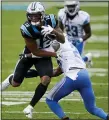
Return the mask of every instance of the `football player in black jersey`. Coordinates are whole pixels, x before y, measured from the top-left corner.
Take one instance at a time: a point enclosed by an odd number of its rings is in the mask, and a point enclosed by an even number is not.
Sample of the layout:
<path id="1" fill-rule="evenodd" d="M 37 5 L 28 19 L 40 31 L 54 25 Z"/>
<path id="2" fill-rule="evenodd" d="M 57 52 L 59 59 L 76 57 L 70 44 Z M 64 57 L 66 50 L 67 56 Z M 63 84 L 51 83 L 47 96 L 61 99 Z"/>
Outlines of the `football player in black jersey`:
<path id="1" fill-rule="evenodd" d="M 30 68 L 34 65 L 35 67 L 36 68 L 41 80 L 41 82 L 37 87 L 35 91 L 34 95 L 29 105 L 25 108 L 23 112 L 25 113 L 28 118 L 32 118 L 32 114 L 33 108 L 38 101 L 39 101 L 46 91 L 49 83 L 50 83 L 51 78 L 53 70 L 52 61 L 51 62 L 51 57 L 56 57 L 56 53 L 53 51 L 51 51 L 50 45 L 52 40 L 55 38 L 57 40 L 62 43 L 64 43 L 65 39 L 63 33 L 59 27 L 58 26 L 58 22 L 54 15 L 53 14 L 47 15 L 45 14 L 45 10 L 43 5 L 39 2 L 33 2 L 31 3 L 30 3 L 27 9 L 27 14 L 26 12 L 27 17 L 27 21 L 23 24 L 22 24 L 20 29 L 26 45 L 25 46 L 23 53 L 26 54 L 31 54 L 35 56 L 35 58 L 28 58 L 22 57 L 18 62 L 15 68 L 14 73 L 14 74 L 9 75 L 6 80 L 2 82 L 2 86 L 1 90 L 5 90 L 10 84 L 14 87 L 18 87 L 23 82 L 25 75 Z"/>

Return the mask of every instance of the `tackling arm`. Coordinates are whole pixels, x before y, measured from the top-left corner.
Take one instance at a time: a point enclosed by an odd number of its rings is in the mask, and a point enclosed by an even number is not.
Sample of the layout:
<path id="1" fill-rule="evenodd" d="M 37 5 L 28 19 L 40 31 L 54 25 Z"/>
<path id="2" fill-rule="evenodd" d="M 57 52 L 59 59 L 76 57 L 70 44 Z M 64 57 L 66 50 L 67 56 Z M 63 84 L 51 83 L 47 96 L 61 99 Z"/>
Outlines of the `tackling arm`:
<path id="1" fill-rule="evenodd" d="M 32 69 L 28 70 L 28 71 L 25 76 L 26 78 L 30 78 L 39 76 L 39 75 L 37 71 L 38 70 Z M 57 69 L 53 69 L 53 73 L 52 77 L 56 77 L 62 74 L 61 68 L 58 67 Z"/>
<path id="2" fill-rule="evenodd" d="M 59 26 L 64 33 L 64 27 L 61 21 L 59 21 Z"/>
<path id="3" fill-rule="evenodd" d="M 51 77 L 56 77 L 62 74 L 63 73 L 60 67 L 59 66 L 55 69 L 53 69 L 53 76 Z"/>

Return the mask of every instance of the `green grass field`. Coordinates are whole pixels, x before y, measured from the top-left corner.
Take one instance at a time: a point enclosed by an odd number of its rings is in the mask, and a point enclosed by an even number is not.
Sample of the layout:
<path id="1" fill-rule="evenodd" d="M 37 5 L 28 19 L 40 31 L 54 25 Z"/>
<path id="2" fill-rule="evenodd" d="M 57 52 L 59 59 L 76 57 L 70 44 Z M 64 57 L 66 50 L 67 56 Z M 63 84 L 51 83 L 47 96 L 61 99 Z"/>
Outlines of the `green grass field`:
<path id="1" fill-rule="evenodd" d="M 92 37 L 87 43 L 85 47 L 85 53 L 90 52 L 92 52 L 93 56 L 93 67 L 89 69 L 89 73 L 91 77 L 92 82 L 94 91 L 96 96 L 96 102 L 97 106 L 103 108 L 105 112 L 108 112 L 108 43 L 108 39 L 107 41 L 108 35 L 108 28 L 105 26 L 108 26 L 108 8 L 106 7 L 82 7 L 82 9 L 86 11 L 90 14 L 92 18 L 96 18 L 95 19 L 91 19 L 92 31 Z M 18 59 L 19 59 L 18 55 L 22 52 L 24 45 L 24 41 L 20 33 L 20 29 L 19 29 L 21 25 L 26 19 L 25 11 L 10 11 L 2 10 L 2 81 L 11 73 L 13 72 L 15 66 Z M 7 90 L 2 93 L 2 120 L 5 119 L 15 120 L 16 119 L 23 119 L 21 120 L 27 119 L 23 113 L 23 109 L 28 105 L 29 101 L 30 101 L 35 89 L 39 82 L 40 82 L 39 77 L 35 78 L 29 79 L 25 79 L 21 86 L 17 88 L 14 88 L 10 86 Z M 69 117 L 73 119 L 98 119 L 98 118 L 89 114 L 85 109 L 82 101 L 79 94 L 75 90 L 74 94 L 72 94 L 67 97 L 61 101 L 60 102 L 64 110 Z M 57 119 L 57 116 L 52 113 L 46 104 L 44 99 L 47 94 L 45 94 L 45 95 L 41 101 L 35 106 L 34 111 L 33 118 L 36 119 Z M 62 75 L 56 78 L 53 78 L 51 84 L 49 85 L 48 92 L 62 77 Z M 52 13 L 57 14 L 58 10 L 59 10 L 58 7 L 54 6 L 51 8 L 47 8 L 47 13 Z M 55 59 L 53 59 L 54 67 L 58 66 L 57 65 Z M 104 17 L 106 15 L 107 19 Z"/>

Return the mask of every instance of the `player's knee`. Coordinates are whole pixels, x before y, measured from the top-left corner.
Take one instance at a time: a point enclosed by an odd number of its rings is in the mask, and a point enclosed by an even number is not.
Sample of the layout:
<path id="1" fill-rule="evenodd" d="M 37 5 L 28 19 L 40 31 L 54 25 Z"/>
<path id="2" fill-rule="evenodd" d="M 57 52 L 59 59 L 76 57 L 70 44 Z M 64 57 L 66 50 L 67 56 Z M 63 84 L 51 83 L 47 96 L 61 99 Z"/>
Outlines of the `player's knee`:
<path id="1" fill-rule="evenodd" d="M 86 109 L 89 113 L 94 115 L 95 114 L 94 110 L 95 112 L 95 107 L 86 107 Z"/>
<path id="2" fill-rule="evenodd" d="M 51 100 L 48 98 L 46 98 L 46 102 L 48 105 Z"/>
<path id="3" fill-rule="evenodd" d="M 13 80 L 12 80 L 11 84 L 13 87 L 17 87 L 20 86 L 20 83 L 18 83 Z"/>
<path id="4" fill-rule="evenodd" d="M 50 105 L 53 101 L 54 102 L 55 101 L 48 98 L 46 98 L 46 104 Z"/>
<path id="5" fill-rule="evenodd" d="M 41 78 L 41 82 L 43 85 L 47 85 L 46 86 L 50 83 L 51 79 L 49 76 L 44 76 Z"/>

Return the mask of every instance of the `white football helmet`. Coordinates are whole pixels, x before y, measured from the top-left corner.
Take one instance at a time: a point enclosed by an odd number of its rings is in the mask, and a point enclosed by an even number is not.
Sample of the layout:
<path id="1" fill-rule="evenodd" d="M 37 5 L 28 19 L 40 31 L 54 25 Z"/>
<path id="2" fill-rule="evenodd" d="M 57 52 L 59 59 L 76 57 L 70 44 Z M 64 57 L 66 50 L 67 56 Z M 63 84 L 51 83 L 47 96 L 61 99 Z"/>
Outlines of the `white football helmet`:
<path id="1" fill-rule="evenodd" d="M 80 4 L 78 0 L 71 0 L 73 1 L 69 0 L 65 0 L 64 4 L 65 8 L 65 12 L 69 14 L 70 16 L 74 16 L 80 9 Z"/>
<path id="2" fill-rule="evenodd" d="M 36 26 L 40 24 L 44 17 L 45 13 L 45 9 L 43 5 L 39 2 L 31 2 L 27 8 L 27 18 L 31 23 L 32 25 L 36 25 Z"/>

